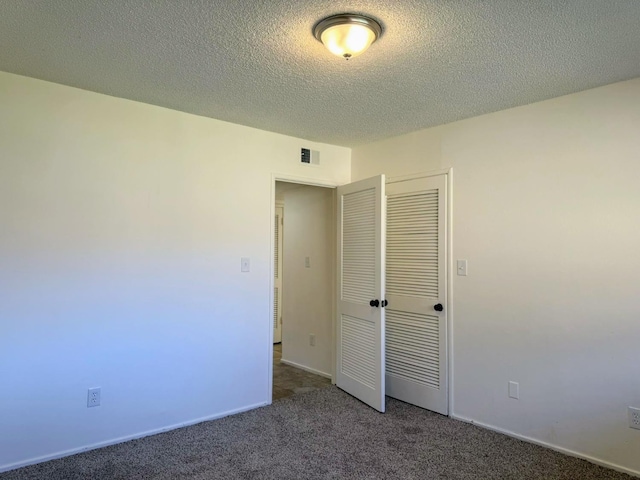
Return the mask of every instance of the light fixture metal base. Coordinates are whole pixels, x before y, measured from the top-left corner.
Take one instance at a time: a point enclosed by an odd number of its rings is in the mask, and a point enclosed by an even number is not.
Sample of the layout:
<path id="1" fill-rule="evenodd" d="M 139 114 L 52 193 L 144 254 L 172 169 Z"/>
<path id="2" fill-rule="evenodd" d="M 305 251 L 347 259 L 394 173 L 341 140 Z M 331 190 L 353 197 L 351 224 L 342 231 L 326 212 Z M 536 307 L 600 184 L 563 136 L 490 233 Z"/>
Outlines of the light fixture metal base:
<path id="1" fill-rule="evenodd" d="M 360 25 L 368 27 L 375 35 L 374 43 L 381 35 L 383 30 L 381 24 L 373 18 L 362 15 L 345 13 L 347 14 L 339 14 L 328 17 L 321 20 L 314 26 L 313 31 L 314 36 L 318 41 L 322 41 L 321 38 L 323 32 L 329 28 L 338 25 Z"/>

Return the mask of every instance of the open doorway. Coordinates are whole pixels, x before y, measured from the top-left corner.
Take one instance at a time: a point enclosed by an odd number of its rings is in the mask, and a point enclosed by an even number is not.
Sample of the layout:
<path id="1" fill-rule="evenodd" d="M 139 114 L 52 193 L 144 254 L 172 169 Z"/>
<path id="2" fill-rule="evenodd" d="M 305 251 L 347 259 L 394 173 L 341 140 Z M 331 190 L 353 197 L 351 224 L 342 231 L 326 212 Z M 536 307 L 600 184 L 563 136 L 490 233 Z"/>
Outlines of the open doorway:
<path id="1" fill-rule="evenodd" d="M 274 244 L 273 353 L 273 371 L 272 396 L 273 400 L 330 386 L 334 360 L 334 337 L 335 245 L 335 189 L 281 181 L 277 181 L 275 191 Z"/>

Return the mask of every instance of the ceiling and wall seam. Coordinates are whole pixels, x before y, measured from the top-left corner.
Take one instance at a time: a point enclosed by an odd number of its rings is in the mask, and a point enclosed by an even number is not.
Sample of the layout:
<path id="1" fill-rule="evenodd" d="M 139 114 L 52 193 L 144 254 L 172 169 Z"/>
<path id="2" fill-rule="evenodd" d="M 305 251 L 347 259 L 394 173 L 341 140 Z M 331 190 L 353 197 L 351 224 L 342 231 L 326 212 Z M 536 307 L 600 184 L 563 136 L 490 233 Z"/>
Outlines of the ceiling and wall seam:
<path id="1" fill-rule="evenodd" d="M 547 0 L 535 2 L 419 1 L 328 1 L 272 2 L 195 0 L 188 2 L 102 2 L 98 0 L 74 0 L 23 2 L 0 0 L 0 70 L 315 141 L 345 146 L 355 146 L 441 124 L 543 100 L 640 76 L 640 2 L 625 0 L 613 2 L 586 2 L 579 0 Z M 369 15 L 383 22 L 384 34 L 366 53 L 347 62 L 333 56 L 312 35 L 313 25 L 324 16 L 347 11 Z"/>

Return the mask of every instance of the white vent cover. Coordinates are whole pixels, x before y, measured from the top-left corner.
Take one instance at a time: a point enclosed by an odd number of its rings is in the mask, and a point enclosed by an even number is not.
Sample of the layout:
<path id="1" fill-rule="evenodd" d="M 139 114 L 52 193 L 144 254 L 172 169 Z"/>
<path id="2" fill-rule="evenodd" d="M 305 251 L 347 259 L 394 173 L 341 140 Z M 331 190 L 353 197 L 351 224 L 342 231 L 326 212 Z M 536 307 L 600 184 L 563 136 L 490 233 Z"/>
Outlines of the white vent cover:
<path id="1" fill-rule="evenodd" d="M 300 161 L 302 164 L 313 165 L 320 165 L 320 152 L 304 148 L 301 148 L 301 154 Z"/>

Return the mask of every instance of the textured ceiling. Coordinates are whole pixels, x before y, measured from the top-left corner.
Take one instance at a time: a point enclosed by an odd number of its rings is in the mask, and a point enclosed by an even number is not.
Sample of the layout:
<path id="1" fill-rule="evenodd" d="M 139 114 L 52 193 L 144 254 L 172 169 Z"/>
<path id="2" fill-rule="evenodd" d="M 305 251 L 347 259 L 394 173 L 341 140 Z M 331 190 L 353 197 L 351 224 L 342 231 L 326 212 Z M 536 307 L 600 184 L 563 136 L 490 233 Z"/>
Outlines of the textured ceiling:
<path id="1" fill-rule="evenodd" d="M 42 79 L 272 131 L 335 144 L 352 146 L 428 127 L 640 76 L 640 0 L 392 0 L 378 1 L 306 0 L 145 0 L 0 0 L 0 70 Z M 311 34 L 313 24 L 326 15 L 347 12 L 365 13 L 380 20 L 385 29 L 381 39 L 364 54 L 347 62 L 330 54 Z"/>

